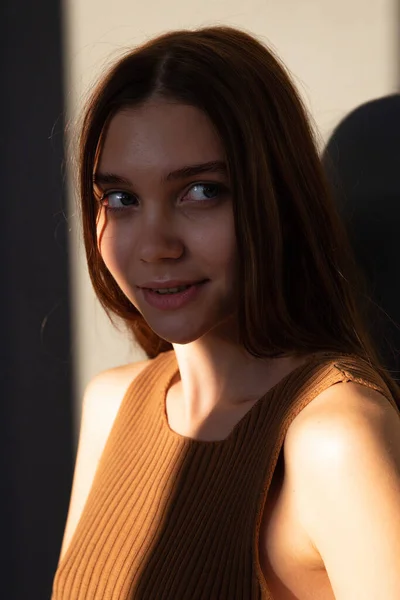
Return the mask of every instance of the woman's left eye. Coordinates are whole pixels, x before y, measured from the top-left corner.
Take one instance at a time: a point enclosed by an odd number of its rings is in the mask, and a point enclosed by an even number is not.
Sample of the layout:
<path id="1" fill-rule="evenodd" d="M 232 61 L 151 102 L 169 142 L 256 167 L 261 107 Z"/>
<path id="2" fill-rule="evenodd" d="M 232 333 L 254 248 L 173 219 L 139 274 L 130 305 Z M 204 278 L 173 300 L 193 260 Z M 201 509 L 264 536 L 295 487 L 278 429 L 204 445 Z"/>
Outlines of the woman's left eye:
<path id="1" fill-rule="evenodd" d="M 186 200 L 201 201 L 214 200 L 221 192 L 221 184 L 208 183 L 206 184 L 196 184 L 191 187 L 182 199 Z"/>

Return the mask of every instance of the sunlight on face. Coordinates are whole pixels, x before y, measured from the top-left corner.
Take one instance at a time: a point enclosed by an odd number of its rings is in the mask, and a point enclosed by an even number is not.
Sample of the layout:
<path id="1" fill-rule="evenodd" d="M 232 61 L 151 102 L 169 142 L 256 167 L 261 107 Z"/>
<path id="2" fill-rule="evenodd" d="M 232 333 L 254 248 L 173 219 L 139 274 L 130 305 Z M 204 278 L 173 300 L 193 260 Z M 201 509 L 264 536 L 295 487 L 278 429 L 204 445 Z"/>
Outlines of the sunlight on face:
<path id="1" fill-rule="evenodd" d="M 139 107 L 123 109 L 113 117 L 107 130 L 95 176 L 95 192 L 102 206 L 98 224 L 98 243 L 104 262 L 123 292 L 137 308 L 154 331 L 169 342 L 187 343 L 214 331 L 231 316 L 234 309 L 236 248 L 232 203 L 223 147 L 209 119 L 197 108 L 168 101 L 152 100 Z M 192 285 L 183 291 L 159 290 L 163 285 L 175 289 L 181 285 Z"/>

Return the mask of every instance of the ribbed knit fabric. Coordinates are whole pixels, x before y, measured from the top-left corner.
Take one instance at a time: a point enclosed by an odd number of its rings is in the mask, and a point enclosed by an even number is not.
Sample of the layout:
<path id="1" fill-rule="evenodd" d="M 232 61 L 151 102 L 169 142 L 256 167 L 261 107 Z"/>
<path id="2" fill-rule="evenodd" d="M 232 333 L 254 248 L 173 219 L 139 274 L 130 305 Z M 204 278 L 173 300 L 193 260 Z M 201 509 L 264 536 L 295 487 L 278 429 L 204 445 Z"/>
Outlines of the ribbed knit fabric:
<path id="1" fill-rule="evenodd" d="M 395 406 L 391 393 L 378 374 L 362 360 L 348 356 L 318 355 L 285 377 L 254 404 L 225 440 L 208 442 L 190 439 L 173 432 L 168 425 L 165 408 L 166 392 L 178 369 L 174 351 L 160 355 L 137 377 L 124 398 L 98 467 L 92 488 L 72 541 L 58 568 L 54 583 L 52 600 L 235 600 L 267 600 L 272 598 L 260 567 L 258 555 L 258 536 L 263 509 L 285 435 L 290 424 L 297 414 L 322 391 L 337 382 L 356 381 L 380 391 Z"/>

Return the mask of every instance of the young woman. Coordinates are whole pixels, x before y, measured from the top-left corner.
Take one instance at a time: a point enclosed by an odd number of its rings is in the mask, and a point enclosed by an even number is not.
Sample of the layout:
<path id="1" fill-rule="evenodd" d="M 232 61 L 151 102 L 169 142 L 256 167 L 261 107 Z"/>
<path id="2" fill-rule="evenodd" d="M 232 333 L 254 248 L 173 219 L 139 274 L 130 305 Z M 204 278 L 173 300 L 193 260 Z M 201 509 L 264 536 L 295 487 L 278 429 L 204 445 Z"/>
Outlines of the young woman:
<path id="1" fill-rule="evenodd" d="M 95 290 L 106 311 L 123 319 L 150 359 L 100 374 L 87 388 L 72 497 L 59 567 L 54 581 L 53 600 L 113 599 L 151 599 L 398 600 L 400 596 L 400 439 L 399 389 L 379 362 L 364 323 L 348 242 L 326 186 L 306 114 L 285 70 L 269 50 L 244 32 L 221 27 L 165 34 L 128 54 L 105 76 L 95 91 L 83 121 L 80 160 L 80 192 L 88 266 Z"/>

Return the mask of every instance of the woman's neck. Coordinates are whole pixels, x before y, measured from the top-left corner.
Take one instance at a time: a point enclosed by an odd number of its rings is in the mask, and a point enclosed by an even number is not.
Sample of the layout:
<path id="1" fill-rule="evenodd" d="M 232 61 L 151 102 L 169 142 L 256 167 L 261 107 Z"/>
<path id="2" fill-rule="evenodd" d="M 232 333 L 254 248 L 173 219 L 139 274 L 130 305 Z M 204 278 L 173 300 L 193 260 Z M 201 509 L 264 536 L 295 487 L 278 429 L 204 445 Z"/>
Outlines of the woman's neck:
<path id="1" fill-rule="evenodd" d="M 257 358 L 251 355 L 240 345 L 226 337 L 206 336 L 200 340 L 184 345 L 174 345 L 179 369 L 179 375 L 171 387 L 171 393 L 178 398 L 188 421 L 201 420 L 216 410 L 222 411 L 240 409 L 244 403 L 255 401 L 262 396 L 272 387 L 295 368 L 301 365 L 307 359 L 292 356 L 281 358 Z"/>

